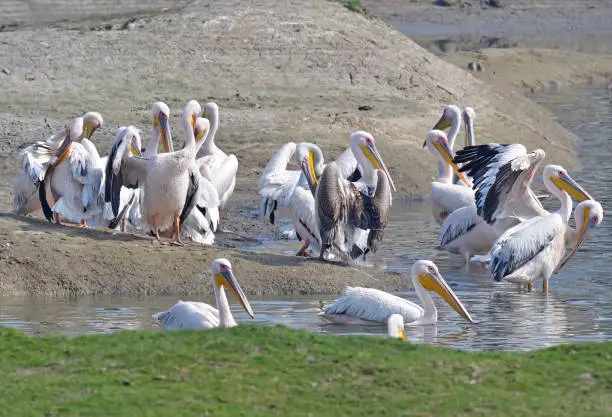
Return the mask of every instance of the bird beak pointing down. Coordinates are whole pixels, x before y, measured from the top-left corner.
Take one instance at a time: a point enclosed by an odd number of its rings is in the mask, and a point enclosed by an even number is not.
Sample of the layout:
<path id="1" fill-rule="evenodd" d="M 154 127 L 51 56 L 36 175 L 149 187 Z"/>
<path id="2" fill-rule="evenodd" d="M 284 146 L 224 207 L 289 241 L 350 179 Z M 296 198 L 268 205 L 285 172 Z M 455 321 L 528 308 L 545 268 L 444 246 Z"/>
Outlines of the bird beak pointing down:
<path id="1" fill-rule="evenodd" d="M 425 289 L 436 292 L 440 296 L 460 315 L 474 325 L 476 323 L 467 310 L 440 274 L 436 272 L 437 273 L 427 273 L 419 276 L 419 280 Z"/>
<path id="2" fill-rule="evenodd" d="M 462 181 L 467 185 L 471 187 L 472 185 L 470 181 L 466 177 L 464 173 L 460 171 L 458 166 L 453 160 L 452 152 L 448 145 L 447 141 L 436 141 L 432 143 L 447 163 L 451 166 L 453 170 Z"/>
<path id="3" fill-rule="evenodd" d="M 590 233 L 593 228 L 597 227 L 597 223 L 595 218 L 589 219 L 590 208 L 586 208 L 584 215 L 584 220 L 579 233 L 576 243 L 574 247 L 571 251 L 559 264 L 554 273 L 557 274 L 573 256 L 578 250 L 584 242 Z"/>
<path id="4" fill-rule="evenodd" d="M 246 297 L 234 275 L 231 269 L 226 267 L 222 267 L 220 274 L 217 275 L 217 284 L 220 286 L 227 286 L 228 289 L 242 306 L 249 315 L 250 317 L 254 319 L 254 314 L 248 301 Z"/>
<path id="5" fill-rule="evenodd" d="M 395 185 L 387 168 L 375 145 L 373 143 L 366 145 L 361 145 L 361 149 L 363 153 L 366 157 L 372 164 L 375 169 L 380 169 L 384 171 L 387 176 L 392 187 L 393 191 L 396 191 Z"/>
<path id="6" fill-rule="evenodd" d="M 589 193 L 572 178 L 568 175 L 565 175 L 561 177 L 552 177 L 551 181 L 560 189 L 567 192 L 571 197 L 580 202 L 587 200 L 593 200 Z"/>

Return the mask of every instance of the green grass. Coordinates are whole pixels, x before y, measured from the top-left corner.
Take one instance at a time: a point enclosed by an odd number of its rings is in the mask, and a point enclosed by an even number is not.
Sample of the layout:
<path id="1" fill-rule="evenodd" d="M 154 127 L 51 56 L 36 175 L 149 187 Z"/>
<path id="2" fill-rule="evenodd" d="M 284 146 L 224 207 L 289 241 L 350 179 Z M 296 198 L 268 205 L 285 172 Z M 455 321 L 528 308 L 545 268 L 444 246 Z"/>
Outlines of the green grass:
<path id="1" fill-rule="evenodd" d="M 345 7 L 354 12 L 360 13 L 362 14 L 366 14 L 367 12 L 366 8 L 361 4 L 360 0 L 347 0 L 345 6 Z"/>
<path id="2" fill-rule="evenodd" d="M 343 337 L 312 334 L 279 327 L 241 326 L 234 329 L 197 332 L 129 332 L 73 338 L 25 336 L 13 330 L 0 329 L 0 415 L 13 416 L 240 416 L 276 415 L 281 416 L 384 416 L 557 416 L 612 415 L 612 343 L 569 345 L 528 353 L 470 353 L 406 343 L 396 340 L 367 337 Z"/>

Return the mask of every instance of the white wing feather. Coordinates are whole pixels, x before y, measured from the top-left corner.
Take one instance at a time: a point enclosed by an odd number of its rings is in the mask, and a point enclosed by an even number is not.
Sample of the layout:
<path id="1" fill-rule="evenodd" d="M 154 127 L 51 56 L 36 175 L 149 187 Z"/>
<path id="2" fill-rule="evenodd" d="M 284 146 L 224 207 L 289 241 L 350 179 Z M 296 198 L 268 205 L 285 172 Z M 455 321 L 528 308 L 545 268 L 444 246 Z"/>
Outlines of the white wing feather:
<path id="1" fill-rule="evenodd" d="M 218 310 L 205 303 L 179 301 L 167 311 L 154 314 L 153 317 L 156 318 L 164 330 L 177 330 L 181 329 L 188 330 L 197 330 L 208 329 L 218 327 L 220 323 Z"/>
<path id="2" fill-rule="evenodd" d="M 345 315 L 365 320 L 381 322 L 386 322 L 388 318 L 391 314 L 398 314 L 402 315 L 407 323 L 415 321 L 424 314 L 423 308 L 407 300 L 386 292 L 376 289 L 357 287 L 346 287 L 342 296 L 321 313 L 323 315 Z"/>

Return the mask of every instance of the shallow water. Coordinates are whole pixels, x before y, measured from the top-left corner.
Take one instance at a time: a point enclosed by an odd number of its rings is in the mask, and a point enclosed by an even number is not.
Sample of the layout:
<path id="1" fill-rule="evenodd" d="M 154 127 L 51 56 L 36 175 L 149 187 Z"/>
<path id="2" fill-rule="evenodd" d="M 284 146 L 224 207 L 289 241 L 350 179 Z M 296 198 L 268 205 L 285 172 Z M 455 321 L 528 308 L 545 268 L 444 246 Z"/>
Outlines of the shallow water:
<path id="1" fill-rule="evenodd" d="M 436 296 L 439 313 L 438 326 L 407 327 L 407 336 L 411 342 L 430 343 L 468 350 L 527 350 L 568 342 L 612 340 L 612 284 L 609 280 L 611 266 L 605 255 L 612 247 L 611 222 L 606 218 L 561 273 L 551 279 L 551 292 L 547 298 L 538 287 L 531 293 L 517 290 L 515 285 L 489 282 L 485 267 L 477 265 L 464 266 L 461 257 L 436 250 L 438 227 L 430 219 L 430 207 L 426 201 L 400 201 L 395 199 L 388 229 L 378 252 L 368 259 L 368 263 L 407 274 L 412 263 L 418 259 L 434 259 L 442 273 L 479 324 L 470 326 Z M 58 299 L 22 297 L 0 297 L 0 324 L 12 326 L 34 334 L 76 334 L 138 329 L 158 329 L 150 314 L 166 309 L 176 301 L 176 296 L 135 298 L 125 297 L 96 296 Z M 611 175 L 609 133 L 612 126 L 612 98 L 606 89 L 584 89 L 573 91 L 563 91 L 539 97 L 539 101 L 553 110 L 562 122 L 582 139 L 579 150 L 583 166 L 581 170 L 571 173 L 605 208 L 610 206 L 611 195 L 605 179 Z M 251 303 L 257 317 L 254 323 L 269 324 L 279 323 L 322 333 L 385 335 L 385 326 L 347 326 L 327 323 L 317 316 L 321 306 L 333 300 L 336 295 L 282 299 L 252 299 Z M 267 242 L 258 249 L 292 256 L 300 246 L 297 242 Z M 241 309 L 231 306 L 238 322 L 253 322 Z M 419 302 L 415 294 L 411 291 L 398 294 Z M 552 200 L 548 207 L 558 207 Z M 214 305 L 214 299 L 203 300 Z"/>

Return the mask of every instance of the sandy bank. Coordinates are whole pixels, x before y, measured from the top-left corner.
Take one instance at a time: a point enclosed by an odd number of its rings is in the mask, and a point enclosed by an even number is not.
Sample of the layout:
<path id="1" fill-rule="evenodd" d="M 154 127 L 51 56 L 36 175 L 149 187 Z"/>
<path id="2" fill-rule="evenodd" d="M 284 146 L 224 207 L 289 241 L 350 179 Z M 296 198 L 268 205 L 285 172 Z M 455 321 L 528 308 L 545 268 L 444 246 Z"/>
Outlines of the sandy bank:
<path id="1" fill-rule="evenodd" d="M 94 137 L 102 155 L 110 149 L 116 125 L 137 124 L 148 138 L 151 104 L 159 99 L 168 102 L 173 113 L 171 123 L 176 128 L 182 107 L 189 98 L 217 101 L 221 110 L 221 126 L 216 140 L 220 147 L 237 155 L 240 165 L 230 226 L 246 236 L 275 228 L 255 218 L 240 215 L 243 209 L 256 206 L 255 184 L 273 151 L 284 142 L 308 139 L 321 145 L 325 155 L 334 156 L 346 147 L 350 132 L 361 128 L 373 133 L 402 196 L 426 196 L 436 162 L 420 145 L 448 102 L 476 108 L 477 141 L 522 141 L 528 148 L 543 147 L 551 161 L 575 168 L 574 137 L 552 119 L 551 114 L 524 97 L 511 85 L 488 83 L 424 50 L 388 24 L 347 10 L 337 2 L 308 0 L 280 3 L 266 0 L 257 2 L 191 2 L 186 8 L 109 17 L 72 13 L 53 25 L 25 24 L 0 33 L 0 66 L 6 70 L 0 74 L 0 152 L 0 211 L 8 212 L 11 207 L 11 184 L 18 167 L 16 156 L 20 148 L 57 130 L 72 116 L 89 109 L 102 112 L 106 126 Z M 0 291 L 4 294 L 110 293 L 115 294 L 210 293 L 208 281 L 202 282 L 199 274 L 215 256 L 230 257 L 247 294 L 337 293 L 346 285 L 362 285 L 388 289 L 408 288 L 406 279 L 376 270 L 338 267 L 291 257 L 270 256 L 236 248 L 241 242 L 219 236 L 219 247 L 158 248 L 146 238 L 102 231 L 55 227 L 41 220 L 1 215 L 0 222 Z M 368 111 L 358 110 L 363 104 L 373 107 Z M 175 138 L 183 134 L 175 128 Z"/>

